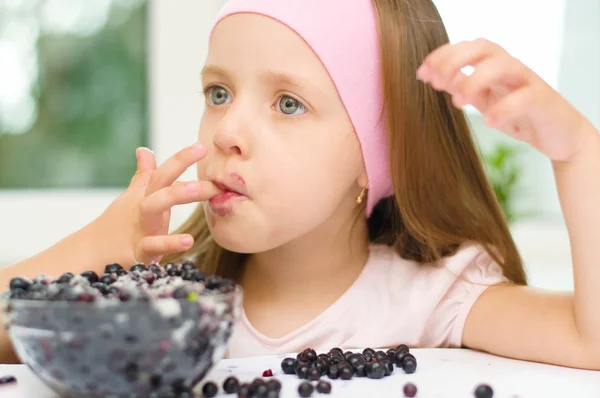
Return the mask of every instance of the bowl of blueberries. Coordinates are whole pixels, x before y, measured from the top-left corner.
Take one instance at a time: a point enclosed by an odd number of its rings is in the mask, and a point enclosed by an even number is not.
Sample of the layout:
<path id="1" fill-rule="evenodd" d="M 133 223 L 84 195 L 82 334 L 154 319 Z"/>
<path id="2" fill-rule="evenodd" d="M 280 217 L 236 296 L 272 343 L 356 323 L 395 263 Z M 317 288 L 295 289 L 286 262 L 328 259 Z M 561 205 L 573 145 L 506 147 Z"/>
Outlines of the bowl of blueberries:
<path id="1" fill-rule="evenodd" d="M 32 280 L 18 277 L 11 280 L 9 290 L 0 295 L 4 326 L 7 330 L 18 357 L 46 384 L 63 397 L 190 397 L 194 388 L 205 376 L 215 363 L 224 357 L 228 342 L 240 315 L 243 290 L 232 281 L 215 275 L 207 276 L 190 261 L 180 263 L 158 264 L 135 264 L 128 271 L 118 264 L 107 264 L 103 276 L 89 270 L 79 275 L 66 273 L 55 279 L 40 274 Z"/>

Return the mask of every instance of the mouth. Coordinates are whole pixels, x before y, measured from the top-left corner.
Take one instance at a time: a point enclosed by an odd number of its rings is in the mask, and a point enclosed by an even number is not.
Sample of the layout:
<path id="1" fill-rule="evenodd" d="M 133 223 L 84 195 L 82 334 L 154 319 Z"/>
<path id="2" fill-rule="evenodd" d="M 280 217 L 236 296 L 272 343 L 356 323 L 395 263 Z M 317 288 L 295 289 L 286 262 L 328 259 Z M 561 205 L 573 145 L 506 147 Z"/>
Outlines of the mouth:
<path id="1" fill-rule="evenodd" d="M 227 181 L 220 179 L 211 179 L 211 182 L 216 186 L 223 191 L 209 199 L 209 206 L 214 213 L 220 216 L 224 216 L 232 213 L 235 204 L 247 199 L 244 180 L 236 173 L 232 173 L 229 180 Z"/>

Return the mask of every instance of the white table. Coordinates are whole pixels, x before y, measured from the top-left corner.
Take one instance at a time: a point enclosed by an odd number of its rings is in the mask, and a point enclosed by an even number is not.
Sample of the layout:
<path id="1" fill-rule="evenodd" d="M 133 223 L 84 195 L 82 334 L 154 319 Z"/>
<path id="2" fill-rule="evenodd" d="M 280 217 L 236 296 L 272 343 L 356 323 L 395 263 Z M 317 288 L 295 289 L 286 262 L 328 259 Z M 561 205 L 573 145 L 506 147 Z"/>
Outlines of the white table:
<path id="1" fill-rule="evenodd" d="M 440 397 L 450 398 L 473 397 L 472 392 L 477 384 L 483 382 L 490 384 L 495 390 L 494 398 L 548 398 L 552 397 L 595 398 L 600 397 L 600 372 L 579 370 L 506 359 L 469 350 L 447 349 L 411 349 L 419 363 L 416 373 L 408 375 L 396 368 L 393 375 L 379 380 L 357 378 L 347 381 L 332 381 L 333 389 L 330 397 L 402 397 L 402 386 L 409 381 L 415 382 L 419 390 L 417 397 Z M 212 380 L 220 384 L 227 376 L 234 374 L 242 381 L 250 381 L 262 375 L 263 370 L 272 369 L 276 376 L 283 384 L 281 397 L 298 397 L 297 388 L 300 382 L 296 376 L 284 375 L 280 369 L 281 359 L 286 356 L 267 356 L 250 358 L 221 360 L 204 381 Z M 10 374 L 19 378 L 16 386 L 0 388 L 0 398 L 57 398 L 59 397 L 43 385 L 25 365 L 0 365 L 0 377 Z M 327 397 L 314 391 L 313 397 Z"/>

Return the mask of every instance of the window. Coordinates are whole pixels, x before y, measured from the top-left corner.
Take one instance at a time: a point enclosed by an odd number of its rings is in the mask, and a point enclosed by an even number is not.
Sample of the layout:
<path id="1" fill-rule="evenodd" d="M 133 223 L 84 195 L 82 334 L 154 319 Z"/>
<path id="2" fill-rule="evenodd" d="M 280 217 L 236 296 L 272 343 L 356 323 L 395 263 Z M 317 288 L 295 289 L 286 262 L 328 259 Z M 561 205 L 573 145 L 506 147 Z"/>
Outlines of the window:
<path id="1" fill-rule="evenodd" d="M 17 0 L 0 3 L 0 58 L 0 174 L 0 189 L 40 188 L 119 187 L 126 186 L 135 167 L 134 149 L 147 143 L 147 50 L 146 45 L 147 8 L 144 0 L 108 0 L 87 2 L 68 0 Z"/>

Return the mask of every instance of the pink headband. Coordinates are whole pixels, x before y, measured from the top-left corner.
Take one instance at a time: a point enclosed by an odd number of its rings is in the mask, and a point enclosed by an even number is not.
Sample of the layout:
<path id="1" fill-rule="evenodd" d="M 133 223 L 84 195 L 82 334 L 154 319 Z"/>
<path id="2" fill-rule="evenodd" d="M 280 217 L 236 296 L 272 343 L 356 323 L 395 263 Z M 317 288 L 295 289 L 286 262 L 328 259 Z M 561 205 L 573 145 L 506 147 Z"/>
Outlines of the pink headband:
<path id="1" fill-rule="evenodd" d="M 369 189 L 366 212 L 368 217 L 379 200 L 393 194 L 387 139 L 382 112 L 383 100 L 379 42 L 376 12 L 371 0 L 353 0 L 350 7 L 347 0 L 304 0 L 300 1 L 276 0 L 229 0 L 220 11 L 211 30 L 224 18 L 230 15 L 240 13 L 253 13 L 268 16 L 284 24 L 297 33 L 314 51 L 328 71 L 351 120 L 361 145 L 363 157 L 369 182 Z"/>

